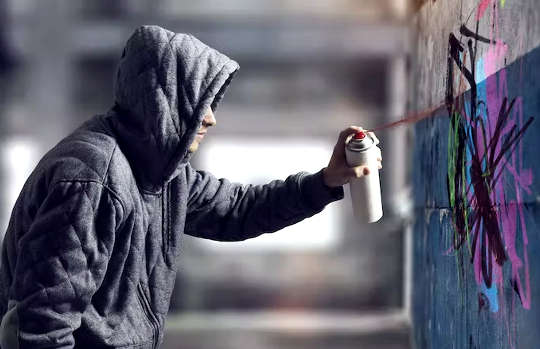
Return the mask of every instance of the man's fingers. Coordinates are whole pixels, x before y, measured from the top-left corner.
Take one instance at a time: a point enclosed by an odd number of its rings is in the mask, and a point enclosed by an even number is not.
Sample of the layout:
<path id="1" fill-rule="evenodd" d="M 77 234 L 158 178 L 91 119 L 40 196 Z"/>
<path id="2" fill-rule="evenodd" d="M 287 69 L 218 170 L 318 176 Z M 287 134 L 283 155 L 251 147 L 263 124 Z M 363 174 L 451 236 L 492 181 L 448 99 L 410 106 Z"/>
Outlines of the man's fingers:
<path id="1" fill-rule="evenodd" d="M 360 166 L 353 167 L 349 167 L 348 170 L 348 177 L 356 178 L 360 178 L 364 176 L 369 175 L 371 171 L 369 167 L 364 165 L 360 165 Z M 382 165 L 379 161 L 377 165 L 378 170 L 382 169 Z"/>
<path id="2" fill-rule="evenodd" d="M 361 127 L 353 126 L 349 126 L 349 127 L 341 131 L 339 135 L 338 139 L 334 148 L 333 156 L 331 157 L 339 158 L 343 158 L 345 155 L 345 141 L 348 136 L 352 134 L 362 130 L 362 128 Z"/>
<path id="3" fill-rule="evenodd" d="M 348 135 L 364 130 L 360 127 L 351 125 L 351 126 L 348 127 L 340 132 L 338 142 L 344 142 Z"/>
<path id="4" fill-rule="evenodd" d="M 370 172 L 369 168 L 366 166 L 357 166 L 355 167 L 350 167 L 349 170 L 349 177 L 358 178 L 368 175 Z"/>

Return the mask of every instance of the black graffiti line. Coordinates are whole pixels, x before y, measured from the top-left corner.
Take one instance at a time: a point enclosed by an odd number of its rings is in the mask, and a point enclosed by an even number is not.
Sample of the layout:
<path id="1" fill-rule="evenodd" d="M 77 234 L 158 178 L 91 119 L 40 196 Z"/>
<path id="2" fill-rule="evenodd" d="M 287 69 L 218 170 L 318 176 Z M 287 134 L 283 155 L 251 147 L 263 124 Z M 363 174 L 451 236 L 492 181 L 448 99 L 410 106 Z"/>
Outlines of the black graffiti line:
<path id="1" fill-rule="evenodd" d="M 474 32 L 469 29 L 463 24 L 460 27 L 460 34 L 461 34 L 467 37 L 473 38 L 478 41 L 490 44 L 494 42 L 493 41 L 485 37 L 480 35 L 476 32 Z M 477 29 L 478 31 L 478 27 L 477 25 Z"/>
<path id="2" fill-rule="evenodd" d="M 503 148 L 507 148 L 504 153 L 512 154 L 515 150 L 515 148 L 518 144 L 518 140 L 522 138 L 526 130 L 530 125 L 533 122 L 534 118 L 530 117 L 522 128 L 517 135 L 516 134 L 512 140 L 505 141 Z M 497 173 L 490 182 L 490 186 L 494 186 L 498 180 L 503 171 L 506 166 L 506 163 L 501 167 L 499 167 L 499 171 Z M 502 153 L 497 157 L 498 161 L 494 164 L 493 164 L 486 169 L 487 173 L 495 172 L 499 163 L 502 159 L 500 158 L 503 154 Z M 466 190 L 465 195 L 469 195 L 471 187 L 479 181 L 483 181 L 484 178 L 478 179 L 480 180 L 470 182 Z M 471 204 L 475 199 L 474 196 L 471 200 Z M 485 158 L 485 154 L 481 160 L 482 162 Z"/>

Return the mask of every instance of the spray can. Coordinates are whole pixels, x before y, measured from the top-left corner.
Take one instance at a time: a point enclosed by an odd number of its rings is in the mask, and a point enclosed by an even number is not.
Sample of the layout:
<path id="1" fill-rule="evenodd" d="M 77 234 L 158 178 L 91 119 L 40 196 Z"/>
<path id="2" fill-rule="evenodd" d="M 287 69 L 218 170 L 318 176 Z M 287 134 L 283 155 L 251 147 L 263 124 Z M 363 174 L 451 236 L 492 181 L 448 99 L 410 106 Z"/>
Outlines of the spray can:
<path id="1" fill-rule="evenodd" d="M 383 216 L 379 175 L 377 160 L 381 153 L 377 145 L 379 141 L 375 139 L 368 133 L 363 131 L 359 131 L 346 139 L 346 159 L 349 166 L 354 167 L 362 165 L 369 167 L 370 173 L 359 178 L 352 178 L 349 184 L 353 210 L 355 216 L 358 222 L 365 223 L 370 223 L 378 221 Z"/>

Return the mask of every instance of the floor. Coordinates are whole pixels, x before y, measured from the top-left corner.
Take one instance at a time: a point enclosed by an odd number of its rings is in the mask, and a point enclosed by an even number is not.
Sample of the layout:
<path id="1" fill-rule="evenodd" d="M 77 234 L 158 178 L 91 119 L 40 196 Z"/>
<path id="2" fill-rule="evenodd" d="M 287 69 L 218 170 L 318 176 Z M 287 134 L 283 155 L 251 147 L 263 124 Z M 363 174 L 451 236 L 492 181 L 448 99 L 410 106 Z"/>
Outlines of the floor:
<path id="1" fill-rule="evenodd" d="M 354 348 L 375 349 L 410 349 L 409 326 L 405 316 L 398 312 L 373 313 L 367 314 L 271 313 L 237 313 L 185 314 L 180 316 L 170 316 L 167 323 L 167 329 L 162 349 L 204 349 L 208 348 L 239 349 L 245 348 L 254 349 L 328 349 L 350 349 Z"/>

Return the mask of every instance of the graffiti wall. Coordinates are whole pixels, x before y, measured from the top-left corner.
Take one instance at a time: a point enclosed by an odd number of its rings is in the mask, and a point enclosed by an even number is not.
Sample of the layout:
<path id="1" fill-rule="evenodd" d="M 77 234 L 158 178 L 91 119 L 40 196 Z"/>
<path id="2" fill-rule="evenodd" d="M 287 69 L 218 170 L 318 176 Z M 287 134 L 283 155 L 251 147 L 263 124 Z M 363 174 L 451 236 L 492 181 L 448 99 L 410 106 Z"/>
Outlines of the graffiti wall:
<path id="1" fill-rule="evenodd" d="M 535 0 L 498 0 L 462 1 L 438 0 L 426 2 L 416 15 L 416 56 L 412 72 L 411 108 L 417 110 L 437 108 L 431 117 L 416 124 L 413 157 L 415 207 L 413 313 L 414 341 L 417 348 L 540 348 L 540 223 L 540 51 L 540 4 Z"/>

